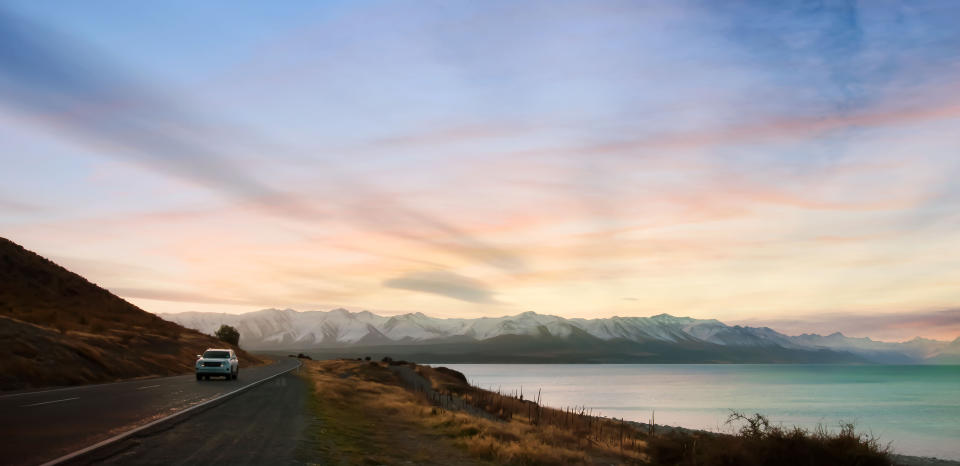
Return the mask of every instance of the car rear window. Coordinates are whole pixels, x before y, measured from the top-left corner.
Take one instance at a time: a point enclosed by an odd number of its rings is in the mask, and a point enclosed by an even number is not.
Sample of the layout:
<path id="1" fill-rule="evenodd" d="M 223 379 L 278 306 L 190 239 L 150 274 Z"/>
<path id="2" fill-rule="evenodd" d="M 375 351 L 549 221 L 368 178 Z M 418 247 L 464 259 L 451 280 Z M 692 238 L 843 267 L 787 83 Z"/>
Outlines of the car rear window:
<path id="1" fill-rule="evenodd" d="M 230 357 L 229 352 L 225 351 L 206 351 L 203 355 L 204 358 L 212 358 L 227 359 Z"/>

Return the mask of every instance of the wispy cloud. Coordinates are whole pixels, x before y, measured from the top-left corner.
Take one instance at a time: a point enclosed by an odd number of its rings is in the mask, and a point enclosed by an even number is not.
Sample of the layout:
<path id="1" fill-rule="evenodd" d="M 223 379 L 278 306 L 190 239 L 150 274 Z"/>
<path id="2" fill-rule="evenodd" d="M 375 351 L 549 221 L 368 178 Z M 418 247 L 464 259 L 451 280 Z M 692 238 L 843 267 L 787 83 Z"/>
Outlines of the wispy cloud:
<path id="1" fill-rule="evenodd" d="M 401 276 L 389 279 L 382 283 L 385 287 L 438 295 L 466 302 L 485 304 L 495 304 L 494 294 L 482 282 L 447 271 L 437 270 L 407 273 Z"/>
<path id="2" fill-rule="evenodd" d="M 0 212 L 8 212 L 21 214 L 22 213 L 33 213 L 40 212 L 47 209 L 39 205 L 22 201 L 9 199 L 0 198 Z"/>
<path id="3" fill-rule="evenodd" d="M 175 104 L 176 98 L 149 90 L 119 67 L 112 65 L 97 53 L 43 25 L 0 11 L 0 77 L 0 96 L 7 103 L 51 126 L 100 145 L 112 148 L 121 154 L 147 166 L 249 199 L 273 198 L 279 194 L 227 160 L 224 156 L 198 139 L 205 126 L 202 121 Z"/>
<path id="4" fill-rule="evenodd" d="M 372 186 L 352 178 L 329 164 L 321 170 L 323 179 L 350 193 L 340 192 L 322 201 L 338 206 L 335 213 L 272 187 L 217 148 L 223 141 L 208 140 L 205 136 L 213 125 L 172 96 L 158 92 L 137 80 L 107 58 L 48 27 L 0 11 L 0 99 L 45 124 L 106 148 L 112 154 L 129 159 L 146 167 L 188 180 L 261 207 L 272 214 L 306 220 L 327 218 L 333 214 L 386 234 L 422 243 L 506 270 L 523 268 L 522 260 L 507 253 L 434 216 L 428 215 L 402 203 L 396 198 L 381 194 Z M 433 239 L 416 232 L 416 228 L 428 230 L 441 238 Z"/>
<path id="5" fill-rule="evenodd" d="M 790 334 L 809 333 L 829 334 L 835 332 L 841 332 L 849 336 L 863 337 L 867 336 L 876 339 L 901 341 L 924 335 L 949 341 L 960 335 L 960 309 L 944 309 L 942 310 L 915 310 L 896 313 L 828 313 L 805 317 L 801 316 L 791 319 L 747 319 L 739 322 L 750 325 L 764 325 Z"/>
<path id="6" fill-rule="evenodd" d="M 114 3 L 110 15 L 95 8 L 34 2 L 10 4 L 21 16 L 0 12 L 0 137 L 13 148 L 1 154 L 5 233 L 42 253 L 103 260 L 99 265 L 81 264 L 106 286 L 123 289 L 166 311 L 192 306 L 236 312 L 247 306 L 341 305 L 356 308 L 478 315 L 485 306 L 591 317 L 668 312 L 728 320 L 753 315 L 769 319 L 798 318 L 797 331 L 813 330 L 820 312 L 846 312 L 838 321 L 856 331 L 858 312 L 917 314 L 954 307 L 960 266 L 946 251 L 958 250 L 960 143 L 952 129 L 960 119 L 958 2 L 939 1 L 899 5 L 849 1 L 771 6 L 769 2 L 488 2 L 433 8 L 422 3 L 331 3 L 261 7 L 240 4 L 230 10 L 197 4 L 188 22 L 170 6 Z M 934 319 L 917 322 L 917 334 L 938 335 Z M 47 209 L 35 216 L 20 207 L 40 203 Z M 124 268 L 121 264 L 142 264 L 151 271 Z"/>
<path id="7" fill-rule="evenodd" d="M 154 300 L 190 303 L 235 304 L 255 305 L 259 303 L 239 299 L 233 299 L 207 295 L 200 293 L 185 291 L 154 289 L 124 288 L 116 288 L 109 290 L 123 298 L 130 298 Z"/>

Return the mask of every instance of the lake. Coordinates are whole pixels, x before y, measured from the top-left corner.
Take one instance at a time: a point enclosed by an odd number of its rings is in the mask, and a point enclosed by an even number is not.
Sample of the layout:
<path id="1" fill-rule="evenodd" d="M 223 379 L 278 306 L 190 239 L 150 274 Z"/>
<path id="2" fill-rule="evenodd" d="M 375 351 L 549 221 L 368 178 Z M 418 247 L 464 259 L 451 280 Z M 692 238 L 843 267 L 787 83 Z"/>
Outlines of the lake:
<path id="1" fill-rule="evenodd" d="M 602 415 L 647 423 L 654 412 L 657 424 L 730 432 L 731 426 L 723 424 L 732 409 L 750 413 L 758 412 L 783 425 L 812 428 L 819 424 L 836 429 L 841 421 L 855 423 L 859 432 L 871 432 L 885 444 L 890 441 L 896 453 L 960 460 L 960 366 L 804 365 L 652 365 L 617 364 L 613 365 L 441 364 L 463 372 L 475 386 L 511 391 L 523 389 L 526 398 L 534 397 L 540 388 L 543 404 L 554 407 L 585 406 Z"/>

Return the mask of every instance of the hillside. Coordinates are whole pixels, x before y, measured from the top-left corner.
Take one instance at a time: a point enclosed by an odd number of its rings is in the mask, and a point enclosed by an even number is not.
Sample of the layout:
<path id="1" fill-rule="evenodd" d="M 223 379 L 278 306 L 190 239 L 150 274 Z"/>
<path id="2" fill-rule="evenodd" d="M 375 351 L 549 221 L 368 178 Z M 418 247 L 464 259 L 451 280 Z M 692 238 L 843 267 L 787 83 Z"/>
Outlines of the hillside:
<path id="1" fill-rule="evenodd" d="M 0 389 L 4 390 L 113 381 L 130 378 L 173 375 L 192 372 L 196 354 L 209 347 L 222 347 L 226 344 L 210 336 L 181 326 L 140 309 L 76 274 L 4 238 L 0 238 L 0 341 L 4 342 L 0 349 Z M 262 363 L 260 359 L 240 350 L 240 359 L 247 365 Z"/>

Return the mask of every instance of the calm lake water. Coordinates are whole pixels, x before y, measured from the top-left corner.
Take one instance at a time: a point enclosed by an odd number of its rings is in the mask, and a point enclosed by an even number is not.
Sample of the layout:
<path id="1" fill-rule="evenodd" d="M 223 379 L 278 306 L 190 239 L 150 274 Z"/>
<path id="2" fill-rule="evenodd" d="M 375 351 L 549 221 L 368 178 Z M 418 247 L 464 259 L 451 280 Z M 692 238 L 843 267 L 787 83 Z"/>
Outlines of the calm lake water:
<path id="1" fill-rule="evenodd" d="M 656 423 L 725 432 L 732 429 L 723 423 L 732 409 L 750 413 L 759 412 L 786 426 L 796 425 L 811 428 L 819 424 L 836 428 L 841 421 L 855 422 L 859 432 L 871 432 L 885 443 L 890 442 L 897 453 L 960 460 L 960 366 L 738 365 L 604 365 L 446 364 L 446 366 L 463 372 L 472 383 L 481 387 L 510 391 L 522 389 L 528 399 L 541 389 L 544 404 L 555 407 L 584 406 L 607 416 L 647 422 L 655 410 Z"/>

